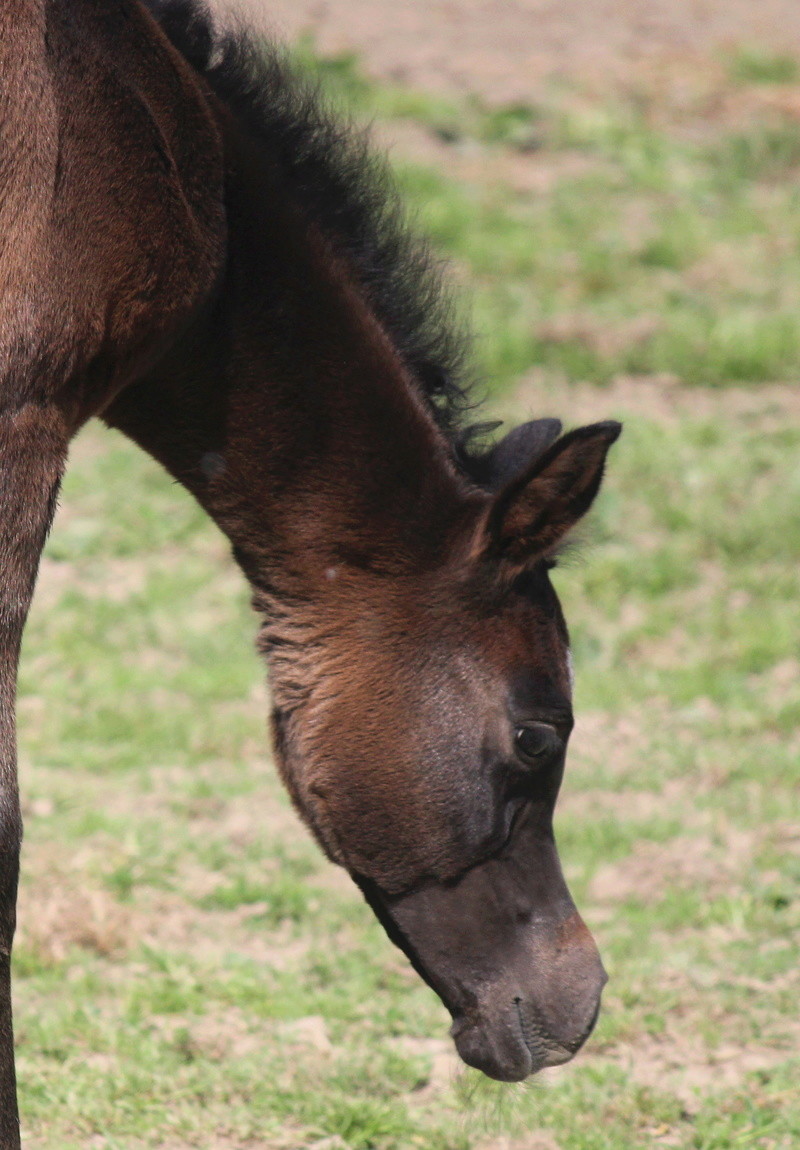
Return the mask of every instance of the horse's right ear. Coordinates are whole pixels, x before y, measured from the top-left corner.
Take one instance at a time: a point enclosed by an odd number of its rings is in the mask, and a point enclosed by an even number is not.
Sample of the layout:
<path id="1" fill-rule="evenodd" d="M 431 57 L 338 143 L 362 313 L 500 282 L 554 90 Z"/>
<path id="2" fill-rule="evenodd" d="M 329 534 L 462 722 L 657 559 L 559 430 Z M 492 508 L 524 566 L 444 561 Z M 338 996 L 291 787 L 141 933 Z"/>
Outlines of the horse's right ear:
<path id="1" fill-rule="evenodd" d="M 590 507 L 599 489 L 608 451 L 621 433 L 622 425 L 613 420 L 574 429 L 555 442 L 497 494 L 489 505 L 479 529 L 476 551 L 480 557 L 500 562 L 506 576 L 512 576 L 551 554 Z"/>

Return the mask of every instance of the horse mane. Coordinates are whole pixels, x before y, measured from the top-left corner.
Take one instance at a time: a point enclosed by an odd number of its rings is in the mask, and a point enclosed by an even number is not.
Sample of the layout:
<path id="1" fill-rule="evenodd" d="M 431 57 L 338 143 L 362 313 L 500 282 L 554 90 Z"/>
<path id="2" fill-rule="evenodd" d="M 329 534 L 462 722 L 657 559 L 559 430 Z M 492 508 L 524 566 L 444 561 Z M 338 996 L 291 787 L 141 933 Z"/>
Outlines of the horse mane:
<path id="1" fill-rule="evenodd" d="M 441 265 L 426 242 L 412 231 L 386 159 L 372 148 L 368 133 L 330 107 L 318 85 L 292 65 L 284 50 L 241 25 L 218 29 L 204 0 L 143 0 L 179 53 L 205 78 L 213 91 L 281 169 L 291 193 L 338 253 L 346 257 L 378 321 L 383 325 L 463 470 L 477 481 L 480 464 L 471 447 L 491 425 L 464 426 L 473 382 L 469 365 L 470 342 L 462 324 L 457 321 L 452 298 L 444 284 Z"/>

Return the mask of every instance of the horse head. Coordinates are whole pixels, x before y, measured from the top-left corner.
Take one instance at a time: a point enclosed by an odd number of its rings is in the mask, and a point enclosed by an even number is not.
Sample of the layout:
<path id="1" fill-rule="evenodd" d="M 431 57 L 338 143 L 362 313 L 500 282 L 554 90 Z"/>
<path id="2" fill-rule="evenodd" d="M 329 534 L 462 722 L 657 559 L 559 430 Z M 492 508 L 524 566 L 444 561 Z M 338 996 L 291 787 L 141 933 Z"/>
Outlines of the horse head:
<path id="1" fill-rule="evenodd" d="M 567 627 L 548 573 L 557 550 L 599 490 L 607 451 L 621 430 L 612 421 L 578 429 L 560 438 L 556 421 L 538 421 L 510 433 L 483 461 L 484 487 L 470 492 L 442 535 L 434 563 L 390 574 L 352 560 L 327 571 L 326 609 L 296 637 L 271 629 L 265 643 L 273 665 L 274 725 L 280 768 L 297 807 L 330 858 L 348 869 L 388 933 L 453 1014 L 452 1034 L 463 1060 L 497 1079 L 515 1080 L 573 1057 L 593 1028 L 606 976 L 594 942 L 571 900 L 558 860 L 552 823 L 572 722 L 572 677 Z"/>

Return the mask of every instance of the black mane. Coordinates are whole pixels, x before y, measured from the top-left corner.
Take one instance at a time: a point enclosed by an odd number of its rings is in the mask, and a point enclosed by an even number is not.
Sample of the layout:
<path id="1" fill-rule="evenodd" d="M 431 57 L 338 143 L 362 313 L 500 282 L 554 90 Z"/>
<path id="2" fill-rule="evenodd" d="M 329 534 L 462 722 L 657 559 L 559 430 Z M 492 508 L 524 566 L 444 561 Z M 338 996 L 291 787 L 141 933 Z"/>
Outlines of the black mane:
<path id="1" fill-rule="evenodd" d="M 468 339 L 454 319 L 452 302 L 443 285 L 440 268 L 428 245 L 409 230 L 398 192 L 385 159 L 372 150 L 366 132 L 331 111 L 316 85 L 294 68 L 281 49 L 243 29 L 218 31 L 204 0 L 143 0 L 179 52 L 202 74 L 217 95 L 273 157 L 279 157 L 291 192 L 353 267 L 375 313 L 393 341 L 464 469 L 469 471 L 468 445 L 474 434 L 461 425 L 469 405 Z"/>

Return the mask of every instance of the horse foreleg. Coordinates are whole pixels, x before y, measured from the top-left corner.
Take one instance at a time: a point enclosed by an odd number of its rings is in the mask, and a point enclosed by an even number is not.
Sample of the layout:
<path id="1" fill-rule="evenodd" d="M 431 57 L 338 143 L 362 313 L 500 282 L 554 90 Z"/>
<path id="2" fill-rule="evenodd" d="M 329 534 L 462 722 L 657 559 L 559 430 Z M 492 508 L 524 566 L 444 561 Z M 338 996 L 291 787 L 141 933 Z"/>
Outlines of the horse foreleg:
<path id="1" fill-rule="evenodd" d="M 20 1144 L 14 1060 L 10 971 L 11 951 L 16 919 L 16 900 L 22 830 L 16 768 L 15 696 L 18 660 L 22 633 L 31 599 L 42 548 L 52 519 L 69 439 L 59 412 L 31 404 L 11 412 L 0 411 L 0 1150 L 17 1150 Z"/>

